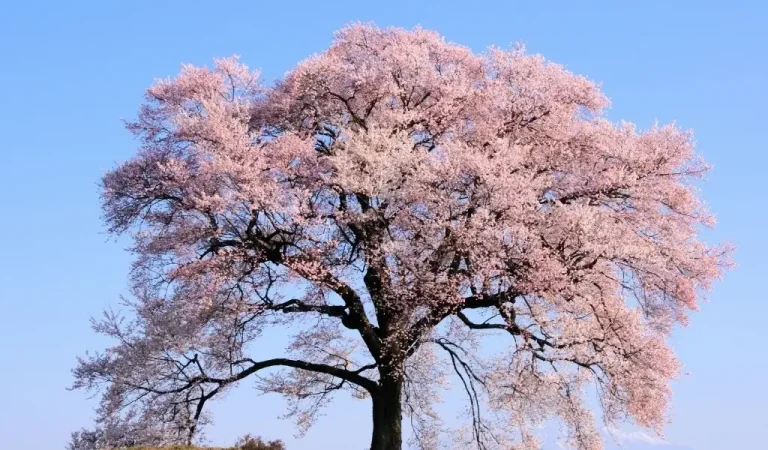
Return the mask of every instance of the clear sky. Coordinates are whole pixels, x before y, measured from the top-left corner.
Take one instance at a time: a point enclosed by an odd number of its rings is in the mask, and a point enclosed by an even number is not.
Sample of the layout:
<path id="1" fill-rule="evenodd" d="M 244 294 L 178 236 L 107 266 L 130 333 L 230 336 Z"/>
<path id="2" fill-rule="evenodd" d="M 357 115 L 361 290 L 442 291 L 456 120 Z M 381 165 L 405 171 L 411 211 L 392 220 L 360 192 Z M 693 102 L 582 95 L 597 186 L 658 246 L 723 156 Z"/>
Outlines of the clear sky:
<path id="1" fill-rule="evenodd" d="M 655 119 L 695 129 L 699 151 L 715 166 L 701 192 L 719 219 L 717 230 L 704 232 L 706 240 L 735 242 L 737 269 L 716 285 L 710 300 L 674 338 L 674 344 L 689 374 L 675 384 L 673 423 L 666 428 L 669 449 L 718 450 L 768 448 L 765 435 L 768 424 L 768 306 L 765 281 L 768 275 L 766 106 L 768 102 L 768 6 L 758 1 L 535 2 L 531 1 L 362 1 L 286 2 L 247 1 L 208 2 L 156 1 L 108 2 L 0 1 L 0 380 L 0 447 L 17 450 L 62 449 L 70 431 L 89 424 L 94 403 L 81 392 L 67 392 L 76 355 L 105 344 L 91 333 L 87 320 L 125 291 L 129 256 L 102 232 L 96 183 L 103 172 L 131 155 L 135 145 L 119 118 L 133 116 L 152 80 L 177 73 L 180 63 L 210 64 L 213 57 L 240 54 L 245 63 L 262 69 L 267 81 L 280 76 L 297 62 L 329 45 L 334 30 L 353 20 L 372 21 L 379 25 L 422 26 L 438 30 L 449 39 L 480 51 L 492 44 L 507 46 L 515 41 L 600 83 L 612 102 L 609 117 L 633 121 L 646 128 Z M 219 415 L 209 435 L 214 443 L 228 443 L 247 431 L 288 441 L 290 450 L 360 450 L 368 443 L 369 415 L 366 402 L 343 401 L 331 408 L 304 440 L 293 441 L 291 421 L 279 421 L 281 401 L 275 397 L 259 397 L 245 385 L 214 408 Z M 662 445 L 648 436 L 625 432 L 626 449 L 644 449 Z M 340 442 L 342 431 L 352 437 Z"/>

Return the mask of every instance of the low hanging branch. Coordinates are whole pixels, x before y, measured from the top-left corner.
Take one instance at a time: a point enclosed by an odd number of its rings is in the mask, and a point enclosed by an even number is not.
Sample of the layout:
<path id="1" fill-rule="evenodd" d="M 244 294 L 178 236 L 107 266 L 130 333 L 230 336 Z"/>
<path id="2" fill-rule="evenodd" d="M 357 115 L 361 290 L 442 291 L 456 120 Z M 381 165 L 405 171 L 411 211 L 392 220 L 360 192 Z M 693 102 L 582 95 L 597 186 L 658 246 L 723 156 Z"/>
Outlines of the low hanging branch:
<path id="1" fill-rule="evenodd" d="M 75 372 L 75 386 L 102 392 L 96 431 L 75 434 L 74 448 L 163 444 L 190 441 L 208 420 L 205 405 L 246 380 L 254 380 L 262 391 L 286 395 L 291 412 L 304 430 L 334 394 L 343 391 L 371 400 L 373 423 L 371 450 L 401 450 L 403 411 L 411 416 L 416 445 L 437 449 L 448 438 L 433 409 L 441 387 L 456 385 L 468 394 L 472 433 L 468 438 L 480 448 L 536 448 L 535 425 L 550 418 L 561 419 L 573 448 L 600 449 L 600 436 L 580 394 L 588 382 L 596 382 L 607 423 L 628 417 L 643 427 L 661 428 L 679 365 L 667 343 L 670 330 L 698 305 L 697 293 L 706 290 L 728 264 L 729 247 L 709 247 L 697 240 L 696 228 L 712 222 L 690 182 L 707 170 L 693 151 L 691 135 L 670 125 L 639 132 L 630 124 L 611 124 L 600 114 L 607 101 L 593 83 L 520 48 L 476 54 L 427 30 L 382 29 L 355 24 L 340 31 L 328 51 L 304 61 L 270 89 L 235 58 L 217 60 L 213 69 L 184 66 L 181 75 L 153 86 L 130 129 L 142 142 L 136 156 L 108 173 L 102 180 L 103 215 L 111 233 L 132 235 L 135 258 L 126 315 L 108 312 L 93 327 L 115 341 L 106 351 L 81 358 Z M 260 359 L 259 350 L 282 351 L 263 333 L 276 328 L 290 338 L 283 357 Z M 487 339 L 500 339 L 496 352 L 483 352 Z"/>

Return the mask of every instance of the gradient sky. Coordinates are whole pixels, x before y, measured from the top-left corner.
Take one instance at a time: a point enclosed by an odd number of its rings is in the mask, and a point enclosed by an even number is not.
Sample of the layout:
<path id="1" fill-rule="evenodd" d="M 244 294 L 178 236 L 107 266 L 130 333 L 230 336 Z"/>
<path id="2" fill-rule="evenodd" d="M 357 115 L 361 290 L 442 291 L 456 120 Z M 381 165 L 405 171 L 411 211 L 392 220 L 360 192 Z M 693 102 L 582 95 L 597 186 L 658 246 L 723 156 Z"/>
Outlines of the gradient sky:
<path id="1" fill-rule="evenodd" d="M 377 25 L 422 26 L 438 30 L 449 39 L 480 51 L 492 44 L 503 46 L 516 42 L 602 84 L 612 103 L 609 118 L 630 120 L 646 128 L 656 119 L 694 129 L 699 151 L 715 166 L 701 192 L 719 219 L 718 228 L 703 233 L 707 242 L 730 241 L 737 245 L 737 269 L 720 282 L 687 328 L 675 334 L 673 342 L 689 374 L 674 384 L 672 423 L 666 429 L 666 443 L 626 427 L 616 438 L 628 449 L 756 450 L 767 447 L 765 434 L 768 423 L 768 308 L 765 283 L 768 276 L 766 107 L 768 100 L 768 6 L 758 1 L 547 2 L 519 1 L 388 1 L 370 5 L 365 1 L 287 2 L 246 1 L 208 2 L 157 1 L 109 2 L 44 2 L 4 0 L 0 6 L 0 279 L 0 447 L 17 450 L 61 449 L 72 431 L 91 422 L 93 402 L 82 392 L 67 392 L 76 355 L 105 345 L 89 329 L 88 320 L 125 291 L 130 256 L 123 251 L 126 242 L 113 242 L 102 231 L 96 182 L 104 172 L 132 154 L 136 144 L 122 126 L 120 117 L 133 117 L 152 79 L 177 74 L 180 63 L 210 64 L 213 57 L 240 54 L 245 64 L 262 69 L 266 80 L 273 80 L 304 58 L 327 47 L 334 31 L 350 21 L 374 21 Z M 332 407 L 303 440 L 294 440 L 292 422 L 277 420 L 282 404 L 278 397 L 259 397 L 245 384 L 213 408 L 219 416 L 207 435 L 216 444 L 227 444 L 246 432 L 287 440 L 289 450 L 360 450 L 368 444 L 369 418 L 368 403 L 343 400 Z M 551 437 L 546 448 L 558 448 Z"/>

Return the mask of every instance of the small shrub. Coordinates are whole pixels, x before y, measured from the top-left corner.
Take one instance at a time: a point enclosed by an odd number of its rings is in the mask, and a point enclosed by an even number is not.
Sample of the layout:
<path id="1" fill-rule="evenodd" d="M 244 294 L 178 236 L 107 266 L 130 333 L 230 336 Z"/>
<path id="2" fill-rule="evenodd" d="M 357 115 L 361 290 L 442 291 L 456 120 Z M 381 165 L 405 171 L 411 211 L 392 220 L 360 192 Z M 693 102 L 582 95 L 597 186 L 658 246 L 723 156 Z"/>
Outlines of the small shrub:
<path id="1" fill-rule="evenodd" d="M 249 434 L 246 434 L 237 441 L 236 448 L 242 450 L 286 450 L 284 443 L 280 440 L 266 441 L 259 437 L 254 437 Z"/>

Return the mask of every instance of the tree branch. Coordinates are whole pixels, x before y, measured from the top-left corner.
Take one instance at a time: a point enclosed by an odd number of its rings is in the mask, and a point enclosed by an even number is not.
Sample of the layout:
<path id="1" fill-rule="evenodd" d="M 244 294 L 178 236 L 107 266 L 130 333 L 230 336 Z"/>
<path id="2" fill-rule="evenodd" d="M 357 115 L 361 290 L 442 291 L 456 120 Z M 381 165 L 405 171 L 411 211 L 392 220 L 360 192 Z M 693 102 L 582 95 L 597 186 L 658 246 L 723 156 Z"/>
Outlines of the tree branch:
<path id="1" fill-rule="evenodd" d="M 480 296 L 473 296 L 465 297 L 462 302 L 456 304 L 444 303 L 442 308 L 435 310 L 412 325 L 409 331 L 410 341 L 408 347 L 408 357 L 418 349 L 418 342 L 425 332 L 438 324 L 444 319 L 457 311 L 460 312 L 466 309 L 476 309 L 481 308 L 496 307 L 508 301 L 514 301 L 514 298 L 523 295 L 519 292 L 515 291 L 506 291 L 495 294 Z"/>
<path id="2" fill-rule="evenodd" d="M 318 311 L 334 317 L 340 317 L 345 327 L 357 330 L 377 363 L 381 350 L 381 341 L 375 326 L 371 323 L 364 309 L 363 303 L 358 294 L 347 284 L 328 271 L 320 268 L 317 273 L 309 271 L 302 263 L 309 259 L 300 255 L 288 256 L 284 255 L 285 247 L 284 242 L 271 242 L 270 238 L 262 235 L 256 228 L 255 215 L 245 232 L 248 242 L 258 251 L 263 252 L 267 261 L 284 266 L 309 281 L 321 284 L 335 292 L 345 303 L 346 311 L 334 309 L 327 309 L 323 311 Z M 292 303 L 293 311 L 301 311 L 302 307 L 296 303 Z"/>
<path id="3" fill-rule="evenodd" d="M 345 369 L 328 365 L 284 358 L 276 358 L 257 362 L 249 358 L 233 362 L 233 366 L 246 363 L 251 364 L 248 368 L 229 377 L 221 378 L 202 375 L 189 378 L 184 385 L 176 388 L 163 390 L 137 385 L 128 386 L 160 395 L 179 393 L 195 386 L 208 383 L 218 385 L 217 389 L 211 392 L 215 393 L 219 388 L 241 380 L 260 370 L 277 366 L 288 367 L 320 373 L 328 374 L 359 386 L 366 390 L 373 395 L 378 390 L 378 384 L 374 381 L 359 374 L 376 366 L 374 364 L 366 365 L 355 371 Z"/>

